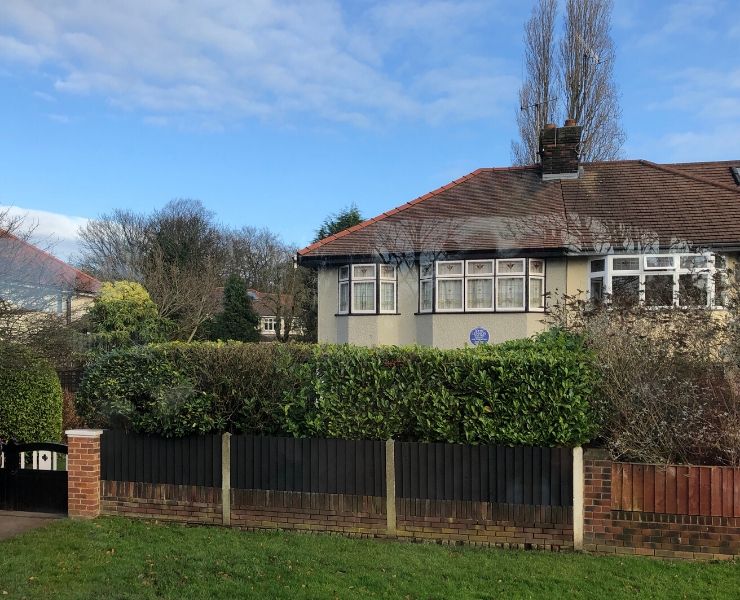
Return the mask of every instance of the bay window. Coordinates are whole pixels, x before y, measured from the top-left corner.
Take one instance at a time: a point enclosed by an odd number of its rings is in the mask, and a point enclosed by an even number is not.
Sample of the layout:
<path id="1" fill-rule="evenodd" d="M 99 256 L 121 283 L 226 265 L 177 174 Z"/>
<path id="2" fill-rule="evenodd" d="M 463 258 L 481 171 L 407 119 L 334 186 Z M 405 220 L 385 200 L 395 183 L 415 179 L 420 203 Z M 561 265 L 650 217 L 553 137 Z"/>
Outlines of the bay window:
<path id="1" fill-rule="evenodd" d="M 612 303 L 625 305 L 638 304 L 655 307 L 723 306 L 724 301 L 722 281 L 725 275 L 725 265 L 722 257 L 706 254 L 688 254 L 659 254 L 599 257 L 590 260 L 589 271 L 589 294 L 592 301 L 601 301 L 608 297 Z"/>
<path id="2" fill-rule="evenodd" d="M 501 259 L 484 258 L 480 259 L 425 262 L 420 263 L 419 296 L 419 312 L 508 312 L 545 311 L 545 261 L 541 259 L 527 259 L 523 258 Z"/>
<path id="3" fill-rule="evenodd" d="M 397 282 L 396 267 L 392 265 L 378 265 L 370 263 L 362 264 L 341 266 L 338 270 L 338 314 L 363 314 L 396 313 L 396 295 Z"/>

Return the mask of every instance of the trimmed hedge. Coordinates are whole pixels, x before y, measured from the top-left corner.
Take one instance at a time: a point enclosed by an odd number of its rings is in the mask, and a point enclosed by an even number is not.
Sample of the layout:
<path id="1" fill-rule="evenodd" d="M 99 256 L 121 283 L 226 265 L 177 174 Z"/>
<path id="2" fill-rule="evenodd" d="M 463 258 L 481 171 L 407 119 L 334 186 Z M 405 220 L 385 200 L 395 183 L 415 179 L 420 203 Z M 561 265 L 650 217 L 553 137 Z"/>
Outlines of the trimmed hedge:
<path id="1" fill-rule="evenodd" d="M 0 439 L 5 440 L 15 439 L 19 442 L 37 442 L 41 441 L 60 442 L 62 435 L 62 390 L 58 375 L 50 364 L 23 347 L 12 344 L 0 344 Z"/>
<path id="2" fill-rule="evenodd" d="M 594 371 L 589 353 L 560 336 L 552 336 L 538 340 L 525 340 L 508 345 L 446 350 L 418 347 L 389 347 L 369 348 L 345 345 L 209 343 L 176 343 L 117 350 L 103 356 L 88 369 L 78 395 L 78 412 L 96 425 L 123 424 L 141 432 L 176 436 L 225 430 L 242 432 L 355 439 L 381 439 L 543 445 L 577 445 L 589 440 L 596 431 L 589 401 L 594 387 Z"/>

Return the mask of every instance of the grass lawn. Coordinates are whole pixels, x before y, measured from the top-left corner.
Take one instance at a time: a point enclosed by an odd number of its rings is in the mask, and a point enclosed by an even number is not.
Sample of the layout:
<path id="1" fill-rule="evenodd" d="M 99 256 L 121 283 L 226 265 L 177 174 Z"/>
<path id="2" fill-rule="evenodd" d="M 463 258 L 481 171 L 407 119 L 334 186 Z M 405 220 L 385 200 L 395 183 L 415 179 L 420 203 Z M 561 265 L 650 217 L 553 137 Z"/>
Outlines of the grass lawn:
<path id="1" fill-rule="evenodd" d="M 690 563 L 610 556 L 594 556 L 440 546 L 289 533 L 250 533 L 227 529 L 170 525 L 119 518 L 103 518 L 85 522 L 66 520 L 0 543 L 0 598 L 106 599 L 121 598 L 366 598 L 596 598 L 603 600 L 618 598 L 738 598 L 740 591 L 740 563 Z"/>

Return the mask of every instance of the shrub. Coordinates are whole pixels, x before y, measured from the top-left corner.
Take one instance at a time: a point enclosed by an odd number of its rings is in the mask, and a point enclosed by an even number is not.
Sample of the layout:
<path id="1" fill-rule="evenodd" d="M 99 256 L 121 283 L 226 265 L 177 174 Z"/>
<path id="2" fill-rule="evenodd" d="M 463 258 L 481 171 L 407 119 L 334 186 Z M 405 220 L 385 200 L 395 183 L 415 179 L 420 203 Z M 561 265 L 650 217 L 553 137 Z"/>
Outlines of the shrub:
<path id="1" fill-rule="evenodd" d="M 20 442 L 47 441 L 57 442 L 61 440 L 62 430 L 62 390 L 58 376 L 49 363 L 39 358 L 24 347 L 2 343 L 0 347 L 0 439 L 15 439 Z"/>
<path id="2" fill-rule="evenodd" d="M 172 343 L 114 351 L 100 358 L 86 373 L 78 398 L 78 409 L 83 417 L 103 423 L 122 423 L 139 431 L 176 435 L 226 429 L 237 432 L 360 439 L 396 439 L 474 443 L 573 445 L 588 441 L 595 430 L 589 401 L 594 383 L 590 357 L 586 349 L 566 349 L 564 338 L 523 342 L 507 348 L 487 347 L 447 351 L 417 347 L 391 347 L 371 348 L 327 345 L 216 343 Z"/>
<path id="3" fill-rule="evenodd" d="M 575 299 L 566 299 L 565 305 L 551 314 L 559 316 L 557 324 L 560 328 L 580 334 L 585 344 L 595 355 L 599 377 L 594 402 L 603 441 L 614 458 L 645 462 L 671 463 L 740 464 L 740 379 L 735 366 L 727 360 L 731 320 L 704 308 L 681 309 L 677 308 L 660 309 L 637 306 L 594 306 Z"/>

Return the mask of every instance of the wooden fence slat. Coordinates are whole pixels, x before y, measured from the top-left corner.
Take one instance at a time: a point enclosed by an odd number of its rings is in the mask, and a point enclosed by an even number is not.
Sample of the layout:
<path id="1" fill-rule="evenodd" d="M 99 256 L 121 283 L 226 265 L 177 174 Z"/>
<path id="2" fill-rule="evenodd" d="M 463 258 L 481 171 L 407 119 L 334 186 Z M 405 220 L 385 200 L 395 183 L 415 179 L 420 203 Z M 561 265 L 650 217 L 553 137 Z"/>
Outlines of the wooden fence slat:
<path id="1" fill-rule="evenodd" d="M 655 513 L 666 513 L 666 472 L 664 467 L 660 466 L 656 466 L 655 471 Z"/>
<path id="2" fill-rule="evenodd" d="M 675 514 L 677 507 L 677 494 L 676 471 L 676 466 L 666 466 L 666 480 L 665 491 L 666 497 L 665 508 L 665 512 L 671 514 Z"/>
<path id="3" fill-rule="evenodd" d="M 688 498 L 688 513 L 691 515 L 700 515 L 700 473 L 699 468 L 691 466 L 693 467 L 689 467 L 689 474 L 688 481 L 689 479 Z"/>
<path id="4" fill-rule="evenodd" d="M 650 464 L 644 466 L 643 475 L 643 510 L 646 512 L 655 512 L 655 465 L 648 465 Z"/>
<path id="5" fill-rule="evenodd" d="M 632 481 L 633 485 L 632 500 L 632 510 L 637 511 L 642 511 L 644 506 L 643 475 L 644 467 L 641 465 L 633 465 Z"/>
<path id="6" fill-rule="evenodd" d="M 678 467 L 676 475 L 677 498 L 676 513 L 684 515 L 689 514 L 688 511 L 688 467 Z"/>
<path id="7" fill-rule="evenodd" d="M 708 516 L 711 515 L 711 472 L 709 467 L 696 467 L 699 471 L 699 514 Z"/>
<path id="8" fill-rule="evenodd" d="M 740 483 L 734 480 L 733 473 L 733 469 L 728 468 L 724 468 L 721 470 L 722 480 L 722 516 L 727 517 L 732 517 L 734 512 L 733 507 L 733 494 L 734 486 Z"/>
<path id="9" fill-rule="evenodd" d="M 628 463 L 623 465 L 622 474 L 622 496 L 621 509 L 627 511 L 632 511 L 632 465 Z"/>
<path id="10" fill-rule="evenodd" d="M 722 516 L 722 469 L 719 467 L 710 467 L 711 507 L 711 516 Z"/>
<path id="11" fill-rule="evenodd" d="M 733 517 L 740 517 L 740 468 L 733 469 L 734 489 L 734 496 L 733 503 L 734 507 L 733 511 L 734 513 Z"/>

